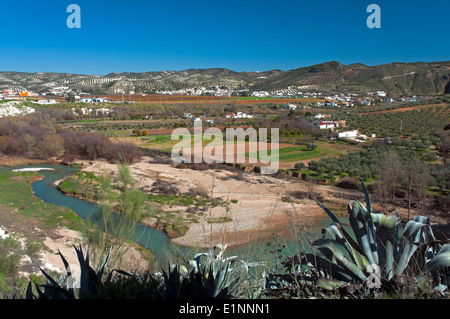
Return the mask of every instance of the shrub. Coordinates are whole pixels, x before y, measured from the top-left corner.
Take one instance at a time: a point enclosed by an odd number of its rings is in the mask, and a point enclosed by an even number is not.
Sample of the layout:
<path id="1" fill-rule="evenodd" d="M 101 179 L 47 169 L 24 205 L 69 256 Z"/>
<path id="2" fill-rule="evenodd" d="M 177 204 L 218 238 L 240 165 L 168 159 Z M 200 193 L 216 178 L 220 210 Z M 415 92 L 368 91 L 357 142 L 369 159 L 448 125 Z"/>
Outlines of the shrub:
<path id="1" fill-rule="evenodd" d="M 177 185 L 171 183 L 160 179 L 158 179 L 152 184 L 153 188 L 152 187 L 151 191 L 168 195 L 175 195 L 179 193 L 179 189 Z"/>
<path id="2" fill-rule="evenodd" d="M 307 145 L 306 149 L 309 151 L 317 149 L 318 147 L 317 143 L 311 143 L 307 144 Z"/>
<path id="3" fill-rule="evenodd" d="M 351 177 L 345 177 L 341 179 L 336 183 L 336 186 L 347 189 L 358 189 L 359 187 L 357 180 Z"/>

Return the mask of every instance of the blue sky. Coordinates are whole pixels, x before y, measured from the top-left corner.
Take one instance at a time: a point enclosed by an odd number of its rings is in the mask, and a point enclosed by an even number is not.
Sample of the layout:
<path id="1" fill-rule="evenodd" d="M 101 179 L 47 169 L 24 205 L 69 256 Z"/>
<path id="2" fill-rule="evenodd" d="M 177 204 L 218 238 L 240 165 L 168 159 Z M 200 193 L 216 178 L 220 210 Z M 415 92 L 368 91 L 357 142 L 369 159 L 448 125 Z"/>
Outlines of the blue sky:
<path id="1" fill-rule="evenodd" d="M 316 0 L 312 1 L 262 0 L 257 1 L 215 0 L 132 0 L 124 1 L 108 0 L 23 0 L 2 3 L 0 53 L 0 71 L 47 72 L 62 72 L 103 75 L 113 72 L 139 72 L 221 67 L 239 71 L 262 71 L 274 69 L 287 70 L 334 60 L 347 64 L 360 62 L 370 65 L 394 62 L 439 61 L 450 60 L 449 22 L 450 0 L 409 1 L 399 0 Z M 381 29 L 369 29 L 366 24 L 367 14 L 366 9 L 373 2 L 381 7 Z M 66 11 L 67 6 L 73 3 L 81 7 L 81 29 L 69 29 L 65 23 L 69 15 Z"/>

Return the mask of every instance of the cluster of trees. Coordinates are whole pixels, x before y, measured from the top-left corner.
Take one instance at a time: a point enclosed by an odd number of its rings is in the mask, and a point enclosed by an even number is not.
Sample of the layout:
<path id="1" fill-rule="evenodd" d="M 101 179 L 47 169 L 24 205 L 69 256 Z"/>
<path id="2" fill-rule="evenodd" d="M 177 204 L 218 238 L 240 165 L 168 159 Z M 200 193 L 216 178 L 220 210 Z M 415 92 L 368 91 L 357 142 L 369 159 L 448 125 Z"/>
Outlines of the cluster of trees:
<path id="1" fill-rule="evenodd" d="M 139 158 L 140 152 L 136 145 L 129 143 L 112 143 L 105 135 L 86 132 L 75 132 L 63 129 L 60 125 L 54 124 L 58 119 L 58 117 L 52 117 L 53 113 L 44 109 L 34 114 L 24 116 L 15 118 L 5 118 L 0 120 L 0 153 L 9 156 L 23 156 L 40 159 L 47 159 L 53 157 L 63 158 L 67 160 L 72 160 L 76 158 L 91 160 L 103 158 L 112 162 L 120 161 L 133 162 Z"/>
<path id="2" fill-rule="evenodd" d="M 434 145 L 439 140 L 438 133 L 443 129 L 450 119 L 450 106 L 426 109 L 401 112 L 376 113 L 361 115 L 356 112 L 352 112 L 346 116 L 346 125 L 353 129 L 358 129 L 360 132 L 368 135 L 375 134 L 379 137 L 400 138 L 407 139 L 399 142 L 406 142 L 413 143 L 413 147 L 424 148 L 430 145 Z"/>
<path id="3" fill-rule="evenodd" d="M 330 177 L 334 177 L 336 175 L 348 175 L 354 177 L 360 176 L 365 180 L 370 179 L 377 174 L 378 169 L 378 165 L 385 151 L 386 147 L 374 147 L 370 148 L 363 148 L 358 151 L 343 154 L 338 157 L 324 157 L 317 161 L 315 160 L 310 161 L 307 168 L 321 174 L 327 173 Z"/>
<path id="4" fill-rule="evenodd" d="M 323 158 L 318 161 L 310 161 L 307 168 L 321 175 L 326 174 L 331 178 L 338 176 L 348 176 L 356 178 L 359 176 L 365 180 L 377 179 L 375 194 L 384 204 L 396 197 L 403 196 L 407 193 L 413 194 L 418 204 L 425 196 L 425 190 L 429 187 L 434 187 L 441 190 L 448 190 L 450 187 L 450 168 L 444 164 L 431 164 L 418 157 L 415 151 L 402 148 L 396 149 L 386 146 L 380 146 L 376 147 L 363 148 L 358 151 L 343 154 L 338 157 L 333 157 Z"/>

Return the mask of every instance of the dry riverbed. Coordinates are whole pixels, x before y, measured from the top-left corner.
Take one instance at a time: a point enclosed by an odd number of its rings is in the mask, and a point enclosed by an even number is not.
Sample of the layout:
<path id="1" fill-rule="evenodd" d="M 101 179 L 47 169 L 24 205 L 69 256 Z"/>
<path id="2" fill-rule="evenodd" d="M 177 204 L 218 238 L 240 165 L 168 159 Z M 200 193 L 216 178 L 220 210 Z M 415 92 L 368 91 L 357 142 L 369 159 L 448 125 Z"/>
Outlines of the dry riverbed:
<path id="1" fill-rule="evenodd" d="M 150 157 L 143 157 L 140 162 L 131 164 L 130 169 L 136 182 L 142 190 L 150 193 L 154 182 L 159 179 L 177 186 L 181 194 L 185 193 L 194 188 L 200 188 L 206 191 L 210 198 L 222 198 L 221 204 L 214 207 L 208 207 L 200 214 L 196 211 L 196 222 L 189 224 L 189 229 L 181 236 L 172 236 L 174 242 L 187 246 L 196 247 L 206 247 L 226 241 L 229 245 L 239 245 L 273 232 L 285 233 L 288 228 L 300 220 L 310 222 L 325 215 L 314 201 L 308 199 L 290 202 L 286 199 L 286 194 L 293 191 L 306 190 L 307 184 L 298 180 L 285 180 L 266 175 L 262 175 L 223 169 L 198 170 L 177 168 L 170 164 L 154 163 Z M 92 172 L 97 175 L 104 174 L 116 174 L 118 169 L 117 165 L 98 160 L 90 162 L 82 170 Z M 158 221 L 152 217 L 142 222 L 152 226 L 157 226 Z M 182 207 L 165 208 L 179 211 Z"/>

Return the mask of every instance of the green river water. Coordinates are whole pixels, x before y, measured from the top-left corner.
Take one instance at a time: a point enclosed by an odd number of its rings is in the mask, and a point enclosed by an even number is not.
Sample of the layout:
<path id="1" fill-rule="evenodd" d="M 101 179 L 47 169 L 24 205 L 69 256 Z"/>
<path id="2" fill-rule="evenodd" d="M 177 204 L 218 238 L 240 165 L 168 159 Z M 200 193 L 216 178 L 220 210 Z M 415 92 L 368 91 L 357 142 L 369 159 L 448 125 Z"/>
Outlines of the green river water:
<path id="1" fill-rule="evenodd" d="M 43 201 L 70 208 L 84 220 L 88 220 L 100 208 L 94 203 L 86 201 L 70 196 L 66 196 L 57 189 L 55 182 L 77 171 L 79 169 L 61 165 L 35 165 L 10 168 L 1 168 L 4 169 L 19 169 L 28 168 L 32 169 L 41 168 L 46 168 L 52 170 L 39 170 L 38 174 L 42 174 L 45 178 L 32 184 L 32 187 L 35 195 L 43 200 Z M 182 246 L 172 242 L 166 233 L 149 226 L 139 223 L 136 228 L 134 236 L 130 239 L 134 241 L 143 247 L 152 250 L 156 258 L 161 261 L 165 260 L 174 253 L 186 256 L 200 250 Z M 274 243 L 269 240 L 265 240 L 257 244 L 251 243 L 236 247 L 230 248 L 226 251 L 236 254 L 250 256 L 257 258 L 264 258 L 274 254 L 266 247 Z M 296 252 L 298 248 L 298 243 L 292 239 L 288 239 L 283 242 L 286 246 L 284 254 L 292 254 Z M 320 229 L 329 225 L 331 221 L 327 217 L 318 221 L 314 228 L 314 234 L 320 234 Z M 207 249 L 200 249 L 201 252 Z"/>

